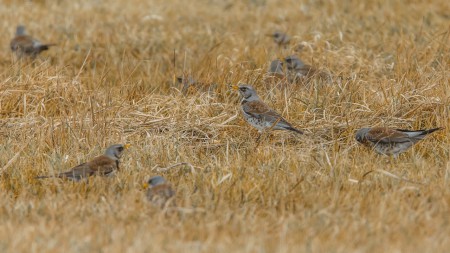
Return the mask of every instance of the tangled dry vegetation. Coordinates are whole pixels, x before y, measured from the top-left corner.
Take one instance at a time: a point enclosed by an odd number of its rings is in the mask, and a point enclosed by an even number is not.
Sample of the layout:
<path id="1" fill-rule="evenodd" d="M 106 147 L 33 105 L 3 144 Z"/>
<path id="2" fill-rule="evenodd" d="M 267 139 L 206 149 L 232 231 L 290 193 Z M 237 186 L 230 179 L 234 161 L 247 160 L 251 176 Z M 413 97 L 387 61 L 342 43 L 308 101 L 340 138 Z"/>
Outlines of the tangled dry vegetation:
<path id="1" fill-rule="evenodd" d="M 240 2 L 208 0 L 187 1 L 139 0 L 97 1 L 3 1 L 0 10 L 2 19 L 0 91 L 1 128 L 0 183 L 0 252 L 445 252 L 450 248 L 449 75 L 449 36 L 450 6 L 448 1 L 285 1 L 257 0 Z M 266 102 L 306 134 L 300 137 L 294 134 L 277 132 L 264 136 L 260 143 L 255 143 L 256 131 L 245 123 L 238 111 L 238 95 L 227 86 L 238 81 L 253 84 Z M 355 143 L 354 130 L 365 126 L 384 126 L 413 129 L 441 126 L 447 128 L 430 136 L 396 160 L 376 154 Z M 63 171 L 99 154 L 111 143 L 132 143 L 122 160 L 122 169 L 112 178 L 93 178 L 86 182 L 76 183 L 58 179 L 34 180 L 35 176 Z M 293 85 L 282 88 L 263 82 L 269 61 L 295 53 L 310 64 L 342 77 L 342 81 L 325 82 L 315 79 L 309 86 Z M 17 62 L 9 50 L 9 42 L 18 23 L 27 25 L 29 33 L 45 42 L 55 42 L 57 46 L 44 53 L 34 62 Z M 150 176 L 159 174 L 165 176 L 177 190 L 177 208 L 162 210 L 150 206 L 145 199 L 141 185 Z M 203 87 L 193 87 L 184 95 L 175 77 L 179 75 L 191 76 L 202 82 L 215 84 L 213 92 L 203 92 Z M 278 48 L 266 34 L 277 30 L 285 31 L 293 37 L 288 48 Z"/>

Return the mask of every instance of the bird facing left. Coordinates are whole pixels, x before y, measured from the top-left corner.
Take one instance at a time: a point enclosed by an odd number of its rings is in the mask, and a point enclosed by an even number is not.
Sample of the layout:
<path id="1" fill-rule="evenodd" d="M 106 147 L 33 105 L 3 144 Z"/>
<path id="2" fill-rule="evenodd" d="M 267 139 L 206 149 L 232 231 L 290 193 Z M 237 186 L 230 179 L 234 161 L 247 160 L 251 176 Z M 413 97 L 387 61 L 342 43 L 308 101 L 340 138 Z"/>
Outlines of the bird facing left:
<path id="1" fill-rule="evenodd" d="M 11 40 L 10 45 L 12 52 L 16 54 L 19 59 L 23 57 L 29 57 L 33 59 L 42 52 L 49 49 L 50 46 L 56 45 L 52 43 L 48 44 L 43 44 L 38 40 L 26 34 L 25 26 L 19 25 L 16 29 L 15 37 Z"/>

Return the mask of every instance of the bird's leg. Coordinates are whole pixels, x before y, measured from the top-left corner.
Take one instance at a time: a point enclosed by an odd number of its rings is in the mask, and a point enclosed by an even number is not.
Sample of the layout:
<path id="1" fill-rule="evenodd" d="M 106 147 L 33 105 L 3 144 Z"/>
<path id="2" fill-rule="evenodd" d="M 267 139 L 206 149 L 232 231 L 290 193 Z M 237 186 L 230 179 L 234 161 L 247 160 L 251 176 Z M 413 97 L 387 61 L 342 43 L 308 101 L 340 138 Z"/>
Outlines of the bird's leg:
<path id="1" fill-rule="evenodd" d="M 269 133 L 278 123 L 281 119 L 282 118 L 278 118 L 271 126 L 270 128 L 266 130 L 262 130 L 258 131 L 259 133 L 259 135 L 256 141 L 257 143 L 257 147 L 258 147 L 262 136 Z"/>
<path id="2" fill-rule="evenodd" d="M 257 142 L 256 148 L 259 146 L 261 138 L 263 134 L 263 132 L 259 130 L 258 131 L 258 136 L 256 140 L 256 144 Z"/>

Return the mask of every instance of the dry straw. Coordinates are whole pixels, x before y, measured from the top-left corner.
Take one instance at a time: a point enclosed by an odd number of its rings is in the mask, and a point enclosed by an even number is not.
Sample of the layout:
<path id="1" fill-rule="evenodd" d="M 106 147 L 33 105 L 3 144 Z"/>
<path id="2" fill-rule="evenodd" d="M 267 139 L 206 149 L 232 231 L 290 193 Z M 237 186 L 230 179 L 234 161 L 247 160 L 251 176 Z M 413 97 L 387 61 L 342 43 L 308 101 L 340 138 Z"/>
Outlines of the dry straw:
<path id="1" fill-rule="evenodd" d="M 449 168 L 449 6 L 447 1 L 239 1 L 78 1 L 18 1 L 2 0 L 1 5 L 2 29 L 0 57 L 0 252 L 446 252 L 450 247 L 449 209 L 450 205 Z M 355 143 L 354 132 L 364 126 L 382 126 L 417 129 L 441 126 L 446 128 L 427 138 L 397 159 L 381 156 Z M 238 111 L 239 96 L 228 87 L 239 82 L 252 84 L 266 103 L 294 125 L 305 131 L 305 136 L 273 131 L 256 143 L 257 132 L 247 125 Z M 123 156 L 120 170 L 111 178 L 92 177 L 88 181 L 77 183 L 58 179 L 34 180 L 34 176 L 61 172 L 102 153 L 112 143 L 133 143 Z M 308 84 L 287 85 L 279 80 L 265 78 L 269 62 L 295 53 L 308 64 L 333 74 L 332 81 L 313 78 Z M 33 61 L 16 61 L 8 46 L 18 24 L 26 25 L 28 32 L 40 40 L 57 44 Z M 176 208 L 161 210 L 150 206 L 140 185 L 156 174 L 162 174 L 176 189 Z M 175 77 L 188 75 L 204 85 L 214 84 L 213 91 L 194 85 L 185 92 Z M 291 38 L 289 46 L 280 48 L 266 35 L 275 31 L 287 32 Z"/>

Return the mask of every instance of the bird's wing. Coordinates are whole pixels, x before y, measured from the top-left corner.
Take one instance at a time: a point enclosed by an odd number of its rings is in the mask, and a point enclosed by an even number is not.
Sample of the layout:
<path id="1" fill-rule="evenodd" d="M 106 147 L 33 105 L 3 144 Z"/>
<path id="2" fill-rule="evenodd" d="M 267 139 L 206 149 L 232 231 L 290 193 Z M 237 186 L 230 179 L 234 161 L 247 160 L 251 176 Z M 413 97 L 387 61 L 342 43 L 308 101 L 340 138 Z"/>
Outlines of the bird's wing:
<path id="1" fill-rule="evenodd" d="M 305 65 L 301 66 L 298 70 L 298 72 L 302 74 L 304 76 L 310 77 L 314 76 L 317 71 L 315 68 L 309 65 Z"/>
<path id="2" fill-rule="evenodd" d="M 244 103 L 242 108 L 244 112 L 254 117 L 259 117 L 257 118 L 269 116 L 276 117 L 280 117 L 280 115 L 274 111 L 267 105 L 263 102 L 259 101 L 251 101 Z"/>
<path id="3" fill-rule="evenodd" d="M 292 125 L 286 121 L 283 117 L 264 103 L 260 101 L 251 101 L 244 104 L 243 105 L 243 111 L 248 114 L 254 117 L 263 119 L 266 121 L 274 123 L 274 122 L 278 121 L 277 125 L 280 126 L 290 128 L 288 127 L 292 127 Z"/>
<path id="4" fill-rule="evenodd" d="M 33 50 L 34 46 L 33 40 L 30 36 L 24 35 L 20 35 L 22 36 L 17 36 L 14 38 L 12 40 L 10 44 L 11 50 L 15 51 L 16 50 L 20 49 L 26 52 L 31 51 Z"/>
<path id="5" fill-rule="evenodd" d="M 405 133 L 404 132 L 393 129 L 382 127 L 375 127 L 368 131 L 367 135 L 366 136 L 367 140 L 374 143 L 384 143 L 388 144 L 399 143 L 411 142 L 412 141 L 410 137 Z"/>
<path id="6" fill-rule="evenodd" d="M 118 160 L 115 160 L 108 157 L 104 155 L 103 155 L 96 157 L 87 163 L 89 164 L 89 165 L 96 174 L 102 175 L 106 175 L 118 169 Z"/>
<path id="7" fill-rule="evenodd" d="M 83 178 L 86 178 L 92 175 L 94 172 L 88 163 L 84 163 L 74 167 L 69 171 L 65 172 L 59 174 L 58 177 L 65 178 L 69 178 L 75 180 L 79 180 Z"/>
<path id="8" fill-rule="evenodd" d="M 174 196 L 175 194 L 175 193 L 171 186 L 167 184 L 160 184 L 162 185 L 157 185 L 149 189 L 147 193 L 147 197 L 151 200 L 154 198 L 162 198 L 166 200 Z"/>

